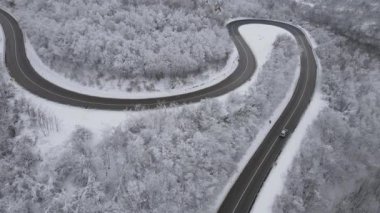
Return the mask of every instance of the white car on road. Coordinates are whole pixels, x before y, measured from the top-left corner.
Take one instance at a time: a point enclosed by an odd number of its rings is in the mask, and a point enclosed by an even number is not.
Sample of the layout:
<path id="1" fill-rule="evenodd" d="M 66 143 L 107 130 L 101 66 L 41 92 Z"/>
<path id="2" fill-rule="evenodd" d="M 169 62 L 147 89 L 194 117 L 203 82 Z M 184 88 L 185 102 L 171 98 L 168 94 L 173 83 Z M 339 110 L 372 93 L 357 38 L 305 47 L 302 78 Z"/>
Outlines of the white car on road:
<path id="1" fill-rule="evenodd" d="M 284 138 L 288 136 L 290 132 L 288 129 L 283 129 L 282 131 L 281 129 L 280 136 L 282 138 Z"/>

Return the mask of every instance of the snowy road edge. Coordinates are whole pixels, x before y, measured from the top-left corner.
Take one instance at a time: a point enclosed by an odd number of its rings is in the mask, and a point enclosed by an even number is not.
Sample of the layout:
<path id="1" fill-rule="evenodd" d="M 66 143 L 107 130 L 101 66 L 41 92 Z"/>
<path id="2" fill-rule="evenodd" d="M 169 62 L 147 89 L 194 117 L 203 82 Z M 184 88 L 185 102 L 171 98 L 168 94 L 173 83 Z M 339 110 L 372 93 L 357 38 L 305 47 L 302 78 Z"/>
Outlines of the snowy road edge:
<path id="1" fill-rule="evenodd" d="M 23 37 L 26 55 L 32 66 L 39 75 L 46 80 L 51 82 L 58 86 L 71 91 L 76 92 L 80 91 L 86 95 L 98 94 L 99 97 L 110 98 L 130 99 L 139 98 L 153 98 L 184 94 L 192 92 L 212 86 L 222 81 L 231 75 L 235 71 L 238 66 L 239 55 L 235 45 L 233 46 L 225 65 L 221 69 L 217 71 L 217 75 L 206 81 L 193 85 L 189 85 L 180 89 L 176 89 L 176 92 L 172 91 L 162 91 L 155 94 L 151 92 L 147 93 L 144 92 L 132 94 L 127 92 L 114 90 L 108 91 L 88 86 L 82 85 L 67 78 L 61 75 L 46 65 L 38 55 L 31 43 L 28 37 L 24 31 L 21 31 Z M 6 12 L 16 20 L 18 20 L 11 11 L 6 8 L 0 6 L 0 9 Z M 114 93 L 117 92 L 117 95 L 112 95 L 109 93 Z M 5 61 L 5 54 L 3 55 L 3 61 Z M 4 33 L 2 28 L 3 38 L 5 38 Z M 3 53 L 5 53 L 5 45 L 4 46 Z"/>
<path id="2" fill-rule="evenodd" d="M 322 98 L 321 89 L 321 74 L 322 67 L 319 58 L 315 51 L 317 44 L 308 31 L 300 26 L 297 25 L 296 27 L 303 31 L 308 41 L 312 46 L 313 55 L 317 63 L 317 69 L 316 90 L 312 97 L 310 104 L 301 119 L 297 127 L 277 159 L 277 165 L 273 167 L 262 187 L 252 208 L 250 213 L 271 213 L 276 197 L 281 194 L 286 181 L 287 173 L 291 167 L 301 145 L 302 141 L 306 135 L 308 128 L 311 126 L 321 110 L 325 107 L 326 103 Z"/>
<path id="3" fill-rule="evenodd" d="M 167 96 L 180 95 L 197 91 L 215 85 L 219 83 L 231 75 L 236 69 L 238 66 L 239 55 L 235 45 L 230 53 L 224 66 L 208 79 L 197 83 L 173 90 L 164 91 L 142 92 L 136 92 L 132 93 L 116 89 L 103 89 L 84 85 L 65 77 L 48 66 L 46 65 L 38 55 L 35 49 L 26 35 L 24 33 L 24 39 L 26 54 L 32 66 L 38 74 L 46 80 L 58 86 L 67 90 L 80 93 L 86 95 L 90 95 L 97 94 L 98 97 L 108 98 L 129 99 L 150 98 L 169 97 Z"/>
<path id="4" fill-rule="evenodd" d="M 265 126 L 260 129 L 257 133 L 254 139 L 251 143 L 246 152 L 243 156 L 240 161 L 237 165 L 237 168 L 235 172 L 229 179 L 227 183 L 213 204 L 210 208 L 211 212 L 216 212 L 219 208 L 222 203 L 230 190 L 249 161 L 273 126 L 281 115 L 284 110 L 291 99 L 294 92 L 295 91 L 300 74 L 300 62 L 299 60 L 292 83 L 288 90 L 289 91 L 274 111 L 272 115 L 267 119 L 274 121 L 270 123 L 265 122 Z M 253 78 L 256 78 L 258 74 L 262 71 L 262 67 L 258 67 Z M 290 36 L 295 40 L 293 35 L 289 33 Z M 240 18 L 237 18 L 233 20 L 240 20 Z M 255 82 L 256 79 L 253 79 L 252 82 Z"/>

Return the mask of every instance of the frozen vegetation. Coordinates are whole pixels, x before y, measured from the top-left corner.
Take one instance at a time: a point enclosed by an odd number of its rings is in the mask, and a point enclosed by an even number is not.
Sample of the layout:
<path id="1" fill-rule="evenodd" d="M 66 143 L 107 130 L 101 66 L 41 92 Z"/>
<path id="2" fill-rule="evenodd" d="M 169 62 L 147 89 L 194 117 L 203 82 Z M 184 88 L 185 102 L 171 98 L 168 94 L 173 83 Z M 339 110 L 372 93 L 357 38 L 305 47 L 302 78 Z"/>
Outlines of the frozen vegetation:
<path id="1" fill-rule="evenodd" d="M 273 212 L 379 212 L 380 194 L 380 156 L 379 152 L 380 104 L 379 2 L 375 0 L 345 1 L 300 0 L 176 1 L 95 1 L 47 1 L 39 0 L 21 1 L 5 0 L 0 4 L 14 12 L 42 60 L 58 72 L 84 84 L 103 84 L 111 79 L 182 78 L 224 64 L 232 47 L 223 22 L 229 18 L 239 16 L 272 18 L 291 21 L 308 29 L 318 44 L 317 53 L 322 64 L 321 75 L 322 92 L 328 104 L 308 131 L 301 145 L 300 151 L 289 171 L 284 191 L 277 199 L 273 208 Z M 36 135 L 43 135 L 60 128 L 55 119 L 32 106 L 26 101 L 15 98 L 11 86 L 1 77 L 0 104 L 0 212 L 126 212 L 198 212 L 211 211 L 209 207 L 235 170 L 236 166 L 262 125 L 271 114 L 285 92 L 291 78 L 283 62 L 294 68 L 286 53 L 276 48 L 273 53 L 279 60 L 270 60 L 258 77 L 259 84 L 252 87 L 246 95 L 231 95 L 225 103 L 211 99 L 198 105 L 169 110 L 163 109 L 145 116 L 134 118 L 108 133 L 100 142 L 94 144 L 93 134 L 84 127 L 78 127 L 67 140 L 67 147 L 53 160 L 46 161 L 36 150 Z M 285 42 L 280 42 L 279 48 L 287 48 Z"/>
<path id="2" fill-rule="evenodd" d="M 35 145 L 39 139 L 37 132 L 29 135 L 33 136 L 27 144 L 24 139 L 28 132 L 39 128 L 29 127 L 25 121 L 32 120 L 27 112 L 34 108 L 24 100 L 20 101 L 16 98 L 2 98 L 4 106 L 0 109 L 15 108 L 14 113 L 5 113 L 21 118 L 22 124 L 8 134 L 3 134 L 2 150 L 11 150 L 0 156 L 0 162 L 2 166 L 0 196 L 0 211 L 8 212 L 209 212 L 215 210 L 210 208 L 230 177 L 235 171 L 236 167 L 262 125 L 267 122 L 273 111 L 287 93 L 299 63 L 298 49 L 293 39 L 283 34 L 276 40 L 271 56 L 257 77 L 257 83 L 252 85 L 245 94 L 236 93 L 228 97 L 225 101 L 205 100 L 198 105 L 153 111 L 145 115 L 129 119 L 119 127 L 109 130 L 100 141 L 95 142 L 93 133 L 84 127 L 79 127 L 71 133 L 62 150 L 55 152 L 54 157 L 45 158 Z M 10 121 L 6 120 L 2 131 L 7 131 Z M 54 119 L 47 119 L 48 126 L 54 123 Z M 17 100 L 17 106 L 8 106 Z M 37 118 L 44 117 L 42 112 Z M 272 86 L 275 81 L 276 86 Z"/>
<path id="3" fill-rule="evenodd" d="M 190 4 L 177 5 L 164 2 L 146 1 L 137 4 L 132 1 L 121 1 L 117 0 L 105 1 L 48 1 L 37 0 L 33 1 L 15 2 L 14 9 L 16 16 L 20 17 L 21 23 L 38 53 L 48 65 L 60 72 L 64 72 L 76 79 L 88 75 L 94 76 L 90 80 L 94 81 L 106 74 L 113 78 L 122 77 L 145 76 L 149 77 L 172 76 L 181 76 L 204 69 L 208 65 L 216 64 L 225 61 L 230 47 L 228 36 L 222 22 L 213 17 L 203 18 L 207 9 L 203 7 L 195 8 Z"/>
<path id="4" fill-rule="evenodd" d="M 186 81 L 185 75 L 190 78 L 209 70 L 217 70 L 223 67 L 232 51 L 232 45 L 227 30 L 224 25 L 225 20 L 240 11 L 248 15 L 256 12 L 257 6 L 246 0 L 241 0 L 238 8 L 232 0 L 223 2 L 198 0 L 194 1 L 179 1 L 175 2 L 167 0 L 124 1 L 120 0 L 100 1 L 95 0 L 85 1 L 50 1 L 40 0 L 18 1 L 9 0 L 0 3 L 14 13 L 44 63 L 61 74 L 82 84 L 103 87 L 109 82 L 118 80 L 120 84 L 130 84 L 128 90 L 134 90 L 138 87 L 150 91 L 155 90 L 157 79 L 169 78 L 173 81 Z"/>
<path id="5" fill-rule="evenodd" d="M 345 38 L 317 29 L 312 31 L 319 43 L 318 53 L 322 64 L 322 90 L 329 104 L 328 108 L 321 112 L 316 122 L 312 125 L 303 141 L 300 152 L 288 174 L 288 180 L 283 193 L 278 199 L 273 212 L 380 212 L 380 184 L 379 180 L 380 150 L 379 136 L 380 120 L 380 69 L 379 51 L 371 51 L 368 47 L 355 44 Z M 328 46 L 323 44 L 328 42 Z"/>
<path id="6" fill-rule="evenodd" d="M 95 94 L 99 97 L 106 97 L 130 99 L 134 98 L 139 99 L 143 98 L 160 97 L 183 94 L 199 90 L 216 84 L 223 80 L 228 76 L 233 73 L 238 65 L 239 56 L 236 47 L 229 57 L 224 67 L 214 71 L 205 72 L 199 75 L 183 78 L 178 78 L 175 80 L 170 80 L 165 78 L 158 80 L 159 79 L 143 80 L 141 85 L 135 80 L 131 81 L 118 79 L 108 79 L 106 84 L 100 85 L 84 85 L 79 82 L 74 81 L 59 74 L 43 63 L 28 40 L 26 41 L 26 50 L 27 56 L 32 66 L 38 74 L 50 82 L 60 87 L 70 91 L 79 92 L 82 94 L 91 95 Z M 270 42 L 274 42 L 270 39 L 266 39 Z M 265 41 L 263 45 L 267 45 Z"/>
<path id="7" fill-rule="evenodd" d="M 364 212 L 375 213 L 380 211 L 380 184 L 379 180 L 380 150 L 379 136 L 380 120 L 380 75 L 379 30 L 380 26 L 379 11 L 379 1 L 286 1 L 281 4 L 272 4 L 272 17 L 299 22 L 307 28 L 318 44 L 317 53 L 321 63 L 321 77 L 320 81 L 324 98 L 328 103 L 328 107 L 321 112 L 315 122 L 308 130 L 301 145 L 300 151 L 289 170 L 285 189 L 278 198 L 273 208 L 273 212 Z M 304 22 L 305 18 L 317 25 L 310 25 Z"/>
<path id="8" fill-rule="evenodd" d="M 276 0 L 259 0 L 266 9 L 267 10 L 276 11 L 270 15 L 276 17 L 282 20 L 288 20 L 297 17 L 310 22 L 317 26 L 323 27 L 327 27 L 332 31 L 348 37 L 356 42 L 367 44 L 380 48 L 380 2 L 377 0 L 357 0 L 353 1 L 335 0 L 284 0 L 280 1 Z"/>

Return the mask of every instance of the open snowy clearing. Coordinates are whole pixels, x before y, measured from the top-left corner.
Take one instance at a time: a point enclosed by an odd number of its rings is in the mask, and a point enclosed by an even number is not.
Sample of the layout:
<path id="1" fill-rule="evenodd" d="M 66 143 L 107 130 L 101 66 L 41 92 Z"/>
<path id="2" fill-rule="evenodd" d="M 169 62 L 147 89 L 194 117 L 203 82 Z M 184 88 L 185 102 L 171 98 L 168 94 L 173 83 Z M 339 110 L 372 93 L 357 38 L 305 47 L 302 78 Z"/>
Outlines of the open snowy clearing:
<path id="1" fill-rule="evenodd" d="M 239 27 L 239 31 L 246 42 L 253 52 L 256 59 L 257 64 L 258 68 L 263 66 L 266 61 L 267 61 L 270 54 L 272 50 L 272 45 L 275 40 L 279 35 L 284 34 L 288 35 L 293 38 L 292 34 L 281 28 L 269 25 L 261 24 L 247 24 Z"/>

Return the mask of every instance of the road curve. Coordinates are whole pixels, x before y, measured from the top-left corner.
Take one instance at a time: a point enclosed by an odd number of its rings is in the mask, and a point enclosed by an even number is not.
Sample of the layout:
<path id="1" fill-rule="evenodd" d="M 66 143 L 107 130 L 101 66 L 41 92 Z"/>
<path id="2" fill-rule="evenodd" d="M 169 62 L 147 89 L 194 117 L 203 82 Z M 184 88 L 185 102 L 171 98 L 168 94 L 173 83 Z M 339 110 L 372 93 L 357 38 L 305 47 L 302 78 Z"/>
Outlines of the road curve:
<path id="1" fill-rule="evenodd" d="M 238 34 L 238 27 L 242 24 L 239 22 L 234 22 L 228 25 L 229 32 L 237 48 L 240 57 L 238 66 L 232 74 L 222 81 L 212 86 L 185 94 L 155 98 L 133 99 L 106 98 L 87 95 L 79 92 L 73 92 L 58 86 L 46 80 L 37 73 L 31 65 L 26 55 L 25 50 L 23 34 L 16 20 L 9 14 L 5 11 L 0 9 L 0 23 L 3 27 L 6 40 L 5 55 L 5 61 L 11 76 L 15 79 L 16 82 L 27 90 L 36 95 L 49 100 L 60 103 L 74 106 L 98 109 L 119 110 L 141 108 L 153 108 L 161 106 L 165 106 L 175 104 L 184 104 L 198 102 L 202 99 L 216 97 L 232 91 L 247 81 L 253 74 L 256 68 L 256 62 L 252 52 L 242 37 Z"/>
<path id="2" fill-rule="evenodd" d="M 282 129 L 287 129 L 293 132 L 311 100 L 315 88 L 317 69 L 317 65 L 314 53 L 310 43 L 303 31 L 296 27 L 285 23 L 267 20 L 243 20 L 238 22 L 240 25 L 254 23 L 266 24 L 280 27 L 290 32 L 295 38 L 301 50 L 301 58 L 300 75 L 294 92 L 290 101 L 263 141 L 249 161 L 230 190 L 228 194 L 220 207 L 218 212 L 223 213 L 242 213 L 249 212 L 263 184 L 276 160 L 287 141 L 287 138 L 280 138 L 279 136 Z"/>
<path id="3" fill-rule="evenodd" d="M 56 102 L 69 105 L 89 108 L 114 110 L 135 109 L 137 105 L 146 108 L 152 108 L 174 104 L 183 104 L 197 102 L 203 99 L 215 97 L 225 94 L 237 88 L 249 79 L 253 74 L 256 68 L 256 62 L 253 54 L 247 44 L 238 31 L 239 26 L 251 23 L 272 25 L 282 28 L 292 33 L 301 49 L 301 73 L 294 94 L 283 112 L 244 169 L 233 186 L 220 207 L 218 212 L 249 212 L 258 193 L 279 154 L 286 143 L 286 139 L 282 139 L 278 137 L 281 130 L 285 128 L 293 131 L 307 107 L 313 94 L 315 86 L 317 65 L 312 48 L 303 31 L 294 26 L 285 23 L 267 20 L 245 20 L 233 21 L 227 25 L 230 35 L 236 46 L 240 57 L 238 66 L 232 74 L 219 83 L 207 88 L 185 94 L 158 98 L 136 99 L 126 99 L 104 98 L 82 94 L 64 89 L 46 80 L 37 73 L 31 65 L 26 55 L 25 50 L 23 34 L 16 20 L 5 11 L 0 9 L 0 23 L 3 27 L 6 40 L 5 49 L 5 61 L 11 76 L 15 79 L 16 82 L 32 93 L 43 98 Z"/>

